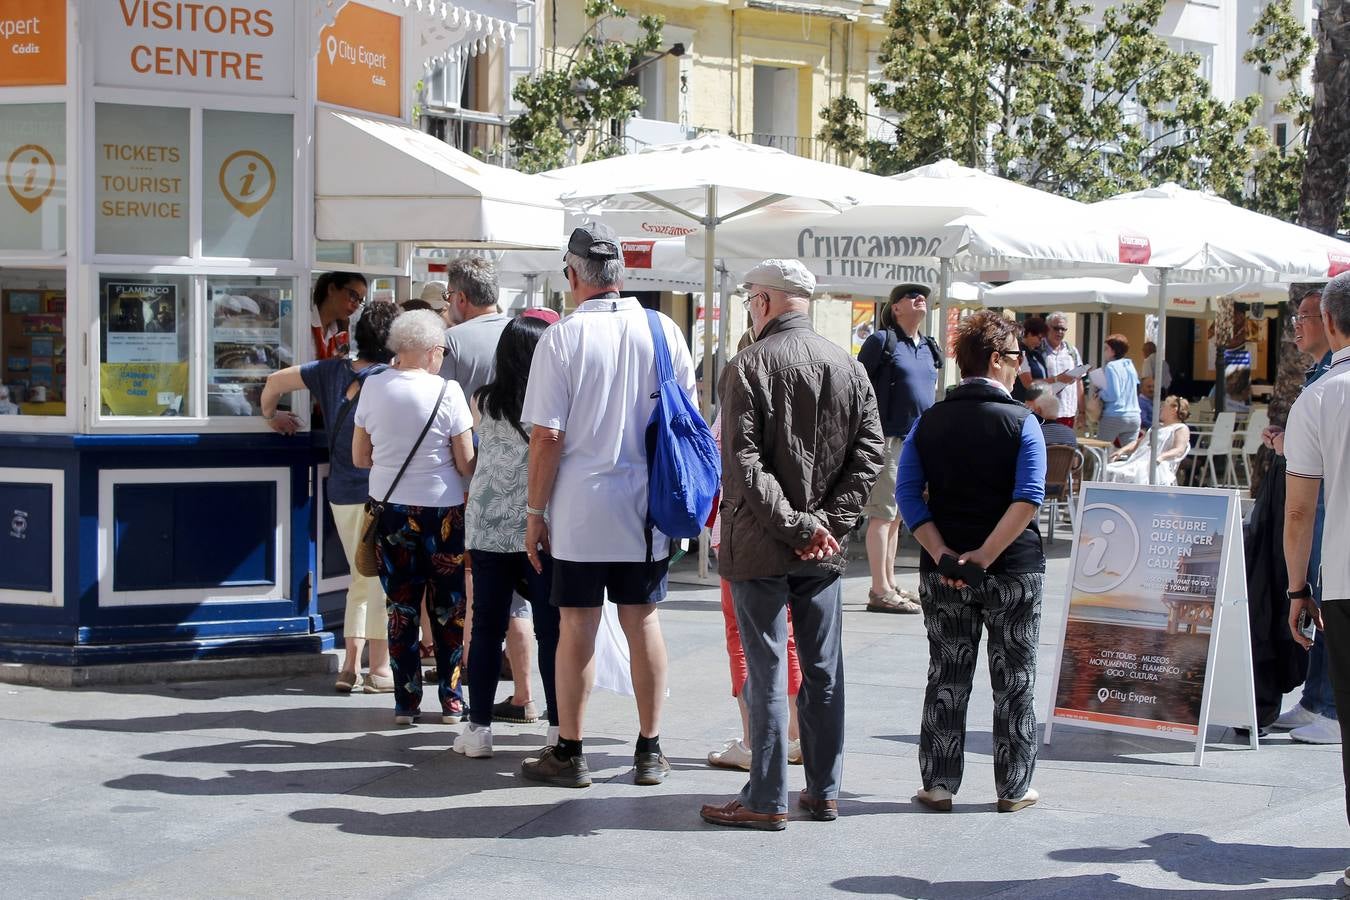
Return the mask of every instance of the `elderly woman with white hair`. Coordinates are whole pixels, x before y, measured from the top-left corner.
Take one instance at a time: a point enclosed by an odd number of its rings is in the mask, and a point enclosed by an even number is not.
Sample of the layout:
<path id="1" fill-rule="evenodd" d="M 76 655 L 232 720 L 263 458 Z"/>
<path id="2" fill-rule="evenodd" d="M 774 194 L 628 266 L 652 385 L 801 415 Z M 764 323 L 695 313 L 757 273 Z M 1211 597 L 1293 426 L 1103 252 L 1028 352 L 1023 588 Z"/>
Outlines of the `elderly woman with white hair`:
<path id="1" fill-rule="evenodd" d="M 460 385 L 438 376 L 445 350 L 443 322 L 431 310 L 415 310 L 399 316 L 391 326 L 387 346 L 397 357 L 393 368 L 367 379 L 354 417 L 353 458 L 358 466 L 371 466 L 369 503 L 376 508 L 377 561 L 388 604 L 388 641 L 394 679 L 395 724 L 412 725 L 421 713 L 422 675 L 418 646 L 419 610 L 425 597 L 436 655 L 442 722 L 455 725 L 467 714 L 457 674 L 462 656 L 465 611 L 464 530 L 465 481 L 475 465 L 471 413 Z"/>

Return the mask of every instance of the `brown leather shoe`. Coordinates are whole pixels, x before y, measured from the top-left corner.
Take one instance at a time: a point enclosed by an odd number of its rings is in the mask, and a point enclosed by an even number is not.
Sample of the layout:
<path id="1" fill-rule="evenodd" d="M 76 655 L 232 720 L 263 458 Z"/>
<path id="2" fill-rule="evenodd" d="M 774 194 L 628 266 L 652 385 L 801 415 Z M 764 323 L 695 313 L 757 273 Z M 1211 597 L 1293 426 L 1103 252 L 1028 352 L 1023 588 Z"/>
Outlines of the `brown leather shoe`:
<path id="1" fill-rule="evenodd" d="M 838 817 L 837 800 L 818 798 L 804 790 L 799 793 L 799 807 L 808 812 L 814 821 L 835 821 Z"/>
<path id="2" fill-rule="evenodd" d="M 787 813 L 768 814 L 755 812 L 745 807 L 737 799 L 721 806 L 706 804 L 702 806 L 701 817 L 707 823 L 721 826 L 773 831 L 780 831 L 785 829 L 787 822 Z"/>

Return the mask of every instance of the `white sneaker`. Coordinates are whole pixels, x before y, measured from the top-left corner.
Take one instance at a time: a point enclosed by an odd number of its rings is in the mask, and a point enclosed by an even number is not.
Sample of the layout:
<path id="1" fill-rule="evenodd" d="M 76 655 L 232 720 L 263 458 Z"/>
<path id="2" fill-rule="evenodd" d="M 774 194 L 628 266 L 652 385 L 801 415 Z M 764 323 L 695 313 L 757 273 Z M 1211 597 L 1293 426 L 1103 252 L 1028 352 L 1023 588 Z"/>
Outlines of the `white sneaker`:
<path id="1" fill-rule="evenodd" d="M 727 742 L 720 751 L 711 751 L 707 757 L 709 765 L 720 768 L 737 769 L 744 771 L 749 771 L 751 759 L 751 754 L 749 749 L 741 739 L 734 739 Z"/>
<path id="2" fill-rule="evenodd" d="M 492 733 L 490 727 L 470 724 L 465 730 L 456 737 L 453 746 L 453 750 L 470 758 L 487 758 L 493 756 Z"/>
<path id="3" fill-rule="evenodd" d="M 1293 707 L 1281 714 L 1279 718 L 1270 727 L 1279 730 L 1290 730 L 1313 724 L 1321 717 L 1309 710 L 1300 703 L 1296 703 Z"/>
<path id="4" fill-rule="evenodd" d="M 801 749 L 801 741 L 798 739 L 789 741 L 788 750 L 788 760 L 789 764 L 800 765 L 804 762 Z"/>
<path id="5" fill-rule="evenodd" d="M 1291 739 L 1296 742 L 1311 744 L 1339 744 L 1341 740 L 1341 730 L 1337 720 L 1316 715 L 1316 720 L 1312 723 L 1295 729 L 1290 732 Z"/>

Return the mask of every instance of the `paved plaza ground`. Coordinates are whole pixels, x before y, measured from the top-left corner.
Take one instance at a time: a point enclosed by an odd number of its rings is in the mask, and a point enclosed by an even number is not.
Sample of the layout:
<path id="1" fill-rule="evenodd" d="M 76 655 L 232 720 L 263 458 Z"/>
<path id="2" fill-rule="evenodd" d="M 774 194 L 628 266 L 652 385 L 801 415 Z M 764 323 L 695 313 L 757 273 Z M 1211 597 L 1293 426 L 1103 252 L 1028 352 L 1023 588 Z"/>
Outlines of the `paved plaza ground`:
<path id="1" fill-rule="evenodd" d="M 542 744 L 543 726 L 497 726 L 494 758 L 468 761 L 449 750 L 459 726 L 393 727 L 389 696 L 336 696 L 329 675 L 64 691 L 0 684 L 0 822 L 0 897 L 393 896 L 431 898 L 817 896 L 833 893 L 900 897 L 1245 898 L 1343 897 L 1340 874 L 1350 860 L 1338 747 L 1299 746 L 1278 735 L 1252 753 L 1224 729 L 1212 728 L 1204 768 L 1193 768 L 1188 745 L 1058 727 L 1036 770 L 1041 805 L 1011 816 L 994 812 L 988 676 L 982 666 L 971 711 L 966 782 L 952 814 L 929 813 L 910 800 L 918 785 L 917 738 L 927 649 L 920 617 L 868 614 L 862 562 L 845 584 L 848 737 L 841 819 L 827 824 L 795 816 L 783 834 L 726 830 L 701 823 L 699 804 L 736 793 L 744 776 L 706 767 L 705 754 L 739 729 L 729 690 L 717 590 L 677 585 L 662 614 L 671 657 L 671 689 L 661 741 L 676 770 L 662 787 L 634 786 L 630 766 L 636 721 L 631 699 L 597 693 L 588 720 L 587 752 L 597 784 L 582 792 L 531 785 L 515 775 L 521 758 Z M 1067 541 L 1053 545 L 1043 629 L 1038 712 L 1046 708 L 1067 573 Z"/>

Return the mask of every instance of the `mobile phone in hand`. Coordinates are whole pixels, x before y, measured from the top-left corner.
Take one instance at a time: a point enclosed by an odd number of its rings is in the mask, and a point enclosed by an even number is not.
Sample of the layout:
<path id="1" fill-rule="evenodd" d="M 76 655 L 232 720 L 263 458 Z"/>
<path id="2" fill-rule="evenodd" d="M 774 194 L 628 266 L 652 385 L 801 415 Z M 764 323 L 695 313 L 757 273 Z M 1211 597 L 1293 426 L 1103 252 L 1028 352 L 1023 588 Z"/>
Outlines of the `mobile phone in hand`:
<path id="1" fill-rule="evenodd" d="M 1309 610 L 1305 607 L 1299 614 L 1297 621 L 1298 630 L 1307 640 L 1312 641 L 1315 639 L 1316 629 L 1313 619 Z"/>
<path id="2" fill-rule="evenodd" d="M 986 575 L 985 569 L 977 564 L 973 563 L 961 563 L 958 558 L 950 554 L 944 554 L 938 562 L 938 569 L 940 574 L 952 580 L 959 580 L 970 586 L 978 586 L 984 582 Z"/>

